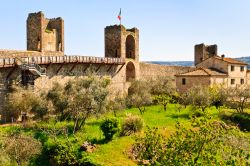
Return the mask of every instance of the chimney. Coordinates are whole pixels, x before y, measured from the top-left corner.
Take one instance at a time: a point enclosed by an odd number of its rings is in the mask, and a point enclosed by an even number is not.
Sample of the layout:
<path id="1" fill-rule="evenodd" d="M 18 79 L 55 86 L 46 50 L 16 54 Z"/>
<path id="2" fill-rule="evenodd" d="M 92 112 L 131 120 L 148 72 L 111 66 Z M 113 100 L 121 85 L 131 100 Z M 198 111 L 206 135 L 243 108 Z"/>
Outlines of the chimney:
<path id="1" fill-rule="evenodd" d="M 223 55 L 222 53 L 221 58 L 224 59 L 225 57 L 224 53 Z"/>

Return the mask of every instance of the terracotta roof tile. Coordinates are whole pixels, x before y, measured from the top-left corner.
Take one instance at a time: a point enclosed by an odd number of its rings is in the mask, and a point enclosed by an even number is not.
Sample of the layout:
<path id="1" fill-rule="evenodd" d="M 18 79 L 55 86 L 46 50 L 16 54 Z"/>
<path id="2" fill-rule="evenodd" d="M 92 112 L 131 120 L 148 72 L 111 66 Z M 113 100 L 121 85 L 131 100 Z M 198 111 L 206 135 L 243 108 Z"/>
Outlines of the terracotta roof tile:
<path id="1" fill-rule="evenodd" d="M 232 64 L 238 64 L 249 65 L 245 62 L 241 61 L 231 58 L 223 58 L 219 56 L 213 56 L 216 58 L 224 61 Z"/>
<path id="2" fill-rule="evenodd" d="M 203 68 L 198 68 L 194 69 L 194 70 L 179 74 L 175 75 L 178 76 L 227 76 L 227 74 L 225 73 L 223 73 L 213 69 Z"/>

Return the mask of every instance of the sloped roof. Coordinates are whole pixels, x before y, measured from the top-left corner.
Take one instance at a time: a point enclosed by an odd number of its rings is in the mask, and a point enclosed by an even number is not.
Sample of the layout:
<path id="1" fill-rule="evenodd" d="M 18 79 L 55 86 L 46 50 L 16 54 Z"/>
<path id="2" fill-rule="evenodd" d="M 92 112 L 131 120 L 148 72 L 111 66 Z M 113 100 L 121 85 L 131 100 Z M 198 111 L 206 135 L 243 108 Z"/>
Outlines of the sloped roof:
<path id="1" fill-rule="evenodd" d="M 241 61 L 231 58 L 223 58 L 219 56 L 213 56 L 216 58 L 229 63 L 234 64 L 238 64 L 249 65 L 245 62 Z"/>
<path id="2" fill-rule="evenodd" d="M 197 68 L 191 71 L 190 71 L 183 73 L 175 75 L 177 76 L 224 76 L 222 77 L 227 76 L 227 74 L 213 69 L 204 68 L 200 67 L 202 68 Z"/>

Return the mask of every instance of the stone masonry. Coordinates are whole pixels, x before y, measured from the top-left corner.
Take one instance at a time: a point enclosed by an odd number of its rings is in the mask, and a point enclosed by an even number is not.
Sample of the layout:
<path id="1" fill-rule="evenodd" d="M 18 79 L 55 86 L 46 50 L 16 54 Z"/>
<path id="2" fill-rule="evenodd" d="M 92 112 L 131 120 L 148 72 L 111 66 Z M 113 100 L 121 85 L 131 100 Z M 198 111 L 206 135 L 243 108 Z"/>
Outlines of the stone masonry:
<path id="1" fill-rule="evenodd" d="M 31 80 L 35 90 L 49 90 L 55 81 L 63 84 L 69 80 L 78 77 L 82 77 L 86 76 L 88 70 L 94 71 L 97 75 L 109 77 L 111 80 L 111 84 L 110 89 L 124 93 L 126 93 L 132 79 L 145 79 L 154 78 L 159 76 L 166 77 L 170 77 L 174 79 L 173 75 L 183 72 L 188 71 L 193 67 L 161 66 L 162 65 L 148 64 L 139 62 L 139 31 L 137 28 L 127 29 L 122 25 L 107 26 L 105 29 L 105 58 L 101 57 L 70 56 L 64 55 L 64 23 L 63 18 L 47 19 L 42 12 L 29 14 L 27 21 L 27 51 L 9 50 L 0 50 L 0 112 L 4 112 L 3 107 L 8 85 L 12 82 L 19 83 L 24 83 L 28 84 Z M 47 72 L 39 74 L 39 71 L 30 70 L 30 63 L 37 66 Z M 78 61 L 80 57 L 82 57 L 87 60 L 82 62 Z M 23 59 L 26 59 L 29 58 L 28 62 L 24 63 Z M 35 60 L 39 60 L 39 64 L 35 64 Z M 26 64 L 26 69 L 22 68 L 23 64 Z M 63 59 L 63 63 L 59 62 L 58 59 Z M 41 63 L 45 58 L 47 63 Z M 115 63 L 108 63 L 108 61 L 115 61 Z M 31 79 L 26 82 L 23 79 Z M 78 59 L 77 61 L 73 59 Z"/>
<path id="2" fill-rule="evenodd" d="M 39 13 L 33 13 L 29 14 L 27 21 L 27 50 L 31 51 L 50 52 L 64 52 L 64 22 L 62 18 L 47 19 L 42 12 L 37 12 Z"/>

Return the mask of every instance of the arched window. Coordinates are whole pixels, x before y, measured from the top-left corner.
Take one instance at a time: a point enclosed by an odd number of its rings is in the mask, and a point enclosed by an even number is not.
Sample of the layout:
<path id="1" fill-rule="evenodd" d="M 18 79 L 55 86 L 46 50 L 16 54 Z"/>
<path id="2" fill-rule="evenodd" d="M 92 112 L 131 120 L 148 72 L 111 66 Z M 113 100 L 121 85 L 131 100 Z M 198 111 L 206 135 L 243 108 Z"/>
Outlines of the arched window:
<path id="1" fill-rule="evenodd" d="M 126 81 L 130 81 L 134 79 L 135 79 L 135 67 L 133 63 L 132 62 L 128 62 L 126 66 Z"/>
<path id="2" fill-rule="evenodd" d="M 130 58 L 135 59 L 135 40 L 133 36 L 132 35 L 128 35 L 126 39 L 126 58 Z"/>

